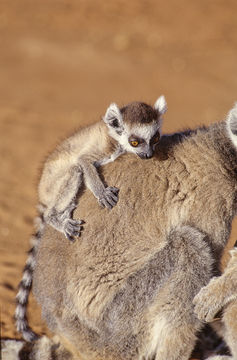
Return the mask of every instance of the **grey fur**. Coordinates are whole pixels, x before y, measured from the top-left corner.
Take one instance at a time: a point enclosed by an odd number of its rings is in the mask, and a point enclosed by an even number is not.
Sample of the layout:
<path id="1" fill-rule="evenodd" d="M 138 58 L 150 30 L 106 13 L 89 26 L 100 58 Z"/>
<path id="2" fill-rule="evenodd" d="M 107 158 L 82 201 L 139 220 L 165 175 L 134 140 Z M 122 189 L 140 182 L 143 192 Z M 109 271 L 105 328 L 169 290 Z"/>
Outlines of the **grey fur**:
<path id="1" fill-rule="evenodd" d="M 76 207 L 78 193 L 81 189 L 83 184 L 94 194 L 101 206 L 111 209 L 115 206 L 118 200 L 118 188 L 104 185 L 97 171 L 98 167 L 114 161 L 122 154 L 126 152 L 132 152 L 132 149 L 127 140 L 131 131 L 134 135 L 138 129 L 140 135 L 144 130 L 147 140 L 147 149 L 143 146 L 139 147 L 142 154 L 146 151 L 153 152 L 154 143 L 149 143 L 149 136 L 152 137 L 156 131 L 160 131 L 160 126 L 161 116 L 165 111 L 161 112 L 154 110 L 151 106 L 137 102 L 126 106 L 129 115 L 125 120 L 116 104 L 111 104 L 107 110 L 103 121 L 97 123 L 81 130 L 61 143 L 48 158 L 45 163 L 39 185 L 39 199 L 40 203 L 38 207 L 40 214 L 39 222 L 36 233 L 33 237 L 35 244 L 32 248 L 23 272 L 23 278 L 19 285 L 19 290 L 16 299 L 17 304 L 15 314 L 17 330 L 22 333 L 24 339 L 31 341 L 38 338 L 28 325 L 26 314 L 28 299 L 32 284 L 32 280 L 35 262 L 35 256 L 39 242 L 43 232 L 45 224 L 49 224 L 54 228 L 61 232 L 70 240 L 74 240 L 75 237 L 80 235 L 83 221 L 78 219 L 72 219 L 72 214 Z M 140 128 L 138 124 L 143 125 L 142 120 L 145 114 L 150 123 Z M 121 133 L 117 134 L 117 129 L 112 122 L 117 119 Z M 135 125 L 129 125 L 129 118 L 136 118 Z M 162 97 L 162 104 L 166 103 L 164 97 Z M 146 129 L 150 130 L 147 135 Z"/>
<path id="2" fill-rule="evenodd" d="M 75 216 L 79 213 L 87 219 L 87 230 L 73 246 L 62 240 L 62 236 L 51 227 L 47 227 L 41 241 L 37 254 L 37 262 L 34 274 L 33 290 L 37 300 L 41 304 L 43 315 L 52 331 L 59 335 L 61 343 L 78 359 L 87 360 L 151 360 L 188 360 L 194 345 L 197 332 L 202 328 L 202 323 L 194 314 L 193 298 L 212 276 L 218 274 L 221 255 L 230 235 L 232 219 L 236 215 L 237 203 L 237 162 L 236 139 L 232 131 L 237 120 L 234 110 L 226 121 L 209 127 L 162 137 L 156 155 L 150 160 L 145 162 L 128 154 L 122 159 L 103 168 L 103 176 L 120 188 L 120 197 L 119 206 L 114 207 L 111 212 L 106 210 L 102 212 L 88 191 L 82 194 Z M 232 127 L 228 125 L 231 117 Z"/>

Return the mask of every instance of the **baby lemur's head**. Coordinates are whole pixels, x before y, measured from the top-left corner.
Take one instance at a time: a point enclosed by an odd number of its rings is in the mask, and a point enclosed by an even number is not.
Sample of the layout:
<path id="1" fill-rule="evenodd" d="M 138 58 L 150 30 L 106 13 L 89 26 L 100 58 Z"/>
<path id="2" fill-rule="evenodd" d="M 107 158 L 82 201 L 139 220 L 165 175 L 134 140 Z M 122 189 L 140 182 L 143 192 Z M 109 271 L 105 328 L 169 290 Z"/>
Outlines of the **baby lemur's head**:
<path id="1" fill-rule="evenodd" d="M 153 107 L 142 102 L 133 102 L 119 109 L 119 108 L 114 102 L 109 106 L 103 119 L 107 126 L 108 127 L 110 136 L 114 138 L 120 144 L 124 151 L 137 154 L 140 158 L 145 159 L 152 157 L 156 145 L 160 139 L 162 116 L 167 111 L 167 104 L 164 96 L 160 96 L 155 103 Z"/>

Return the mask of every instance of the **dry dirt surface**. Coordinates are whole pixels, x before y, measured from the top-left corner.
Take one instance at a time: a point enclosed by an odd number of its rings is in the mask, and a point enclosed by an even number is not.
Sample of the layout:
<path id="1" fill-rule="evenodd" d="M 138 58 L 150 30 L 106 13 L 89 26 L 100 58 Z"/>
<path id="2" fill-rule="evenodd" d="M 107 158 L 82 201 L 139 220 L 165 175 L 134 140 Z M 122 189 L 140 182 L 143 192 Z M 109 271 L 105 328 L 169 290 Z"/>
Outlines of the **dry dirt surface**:
<path id="1" fill-rule="evenodd" d="M 37 195 L 36 190 L 40 166 L 45 156 L 59 140 L 81 126 L 99 119 L 111 101 L 116 101 L 120 106 L 135 99 L 153 103 L 160 94 L 165 94 L 169 107 L 164 123 L 164 133 L 221 120 L 237 98 L 237 31 L 236 24 L 237 2 L 233 0 L 198 1 L 124 0 L 50 0 L 0 0 L 0 149 L 1 159 L 0 182 L 0 278 L 1 336 L 6 337 L 19 337 L 15 331 L 13 319 L 15 294 L 25 260 L 36 211 Z M 37 333 L 47 332 L 46 326 L 40 319 L 40 309 L 31 297 L 29 309 L 29 322 Z M 237 227 L 233 225 L 232 244 L 237 235 Z"/>

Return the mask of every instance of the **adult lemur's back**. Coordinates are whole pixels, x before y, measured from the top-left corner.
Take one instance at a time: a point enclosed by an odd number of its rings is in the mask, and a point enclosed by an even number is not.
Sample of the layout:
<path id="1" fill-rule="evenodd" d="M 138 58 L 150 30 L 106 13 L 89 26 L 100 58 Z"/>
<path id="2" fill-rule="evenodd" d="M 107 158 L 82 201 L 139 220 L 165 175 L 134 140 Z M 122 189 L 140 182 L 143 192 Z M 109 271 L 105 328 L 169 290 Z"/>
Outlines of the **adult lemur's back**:
<path id="1" fill-rule="evenodd" d="M 68 348 L 80 359 L 149 359 L 154 358 L 158 360 L 188 359 L 195 341 L 196 332 L 201 328 L 201 324 L 194 314 L 192 302 L 193 298 L 217 270 L 221 254 L 230 233 L 231 223 L 236 211 L 237 169 L 236 134 L 237 123 L 236 108 L 229 114 L 227 126 L 224 122 L 209 127 L 162 138 L 156 157 L 145 162 L 128 155 L 114 164 L 107 165 L 103 173 L 106 179 L 120 188 L 120 199 L 118 205 L 110 212 L 101 210 L 90 193 L 86 192 L 82 197 L 78 211 L 87 220 L 86 231 L 78 243 L 70 244 L 61 240 L 60 234 L 47 227 L 39 248 L 34 280 L 34 292 L 38 301 L 42 306 L 43 314 L 51 329 L 59 335 Z"/>

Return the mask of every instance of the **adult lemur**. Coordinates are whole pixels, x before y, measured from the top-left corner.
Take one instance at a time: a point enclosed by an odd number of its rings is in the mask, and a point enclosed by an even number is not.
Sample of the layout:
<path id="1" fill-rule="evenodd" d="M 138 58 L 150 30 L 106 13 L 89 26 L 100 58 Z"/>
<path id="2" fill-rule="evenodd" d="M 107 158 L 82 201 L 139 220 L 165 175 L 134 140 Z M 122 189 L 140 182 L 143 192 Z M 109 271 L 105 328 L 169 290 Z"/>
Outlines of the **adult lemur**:
<path id="1" fill-rule="evenodd" d="M 187 131 L 161 137 L 154 156 L 147 162 L 129 154 L 103 167 L 103 175 L 108 182 L 120 187 L 119 206 L 115 206 L 112 211 L 101 211 L 90 192 L 86 190 L 80 198 L 79 206 L 75 211 L 74 216 L 80 215 L 87 220 L 87 227 L 80 241 L 76 241 L 72 247 L 69 241 L 63 241 L 62 234 L 49 226 L 45 230 L 38 247 L 36 267 L 34 272 L 33 291 L 37 300 L 42 307 L 42 314 L 51 330 L 59 336 L 61 343 L 71 352 L 73 359 L 92 360 L 139 360 L 143 359 L 170 360 L 188 360 L 195 343 L 197 333 L 202 327 L 202 323 L 194 313 L 193 299 L 218 271 L 221 256 L 230 234 L 232 220 L 237 210 L 237 108 L 233 108 L 226 121 L 191 131 Z"/>
<path id="2" fill-rule="evenodd" d="M 34 237 L 35 244 L 31 250 L 25 267 L 17 296 L 17 306 L 15 314 L 17 328 L 27 340 L 33 339 L 34 335 L 28 327 L 26 317 L 26 308 L 32 281 L 32 274 L 34 269 L 36 248 L 46 223 L 61 232 L 71 241 L 80 234 L 82 221 L 71 217 L 76 207 L 77 202 L 77 195 L 83 183 L 90 189 L 101 205 L 110 209 L 118 202 L 118 188 L 104 185 L 97 171 L 98 167 L 114 161 L 122 154 L 129 152 L 137 155 L 143 159 L 151 158 L 155 147 L 160 138 L 162 116 L 167 108 L 164 96 L 159 96 L 153 107 L 141 102 L 133 102 L 119 109 L 115 102 L 109 106 L 102 121 L 96 123 L 80 130 L 60 144 L 48 158 L 44 165 L 39 185 L 39 208 L 41 213 L 39 219 L 38 231 Z"/>

